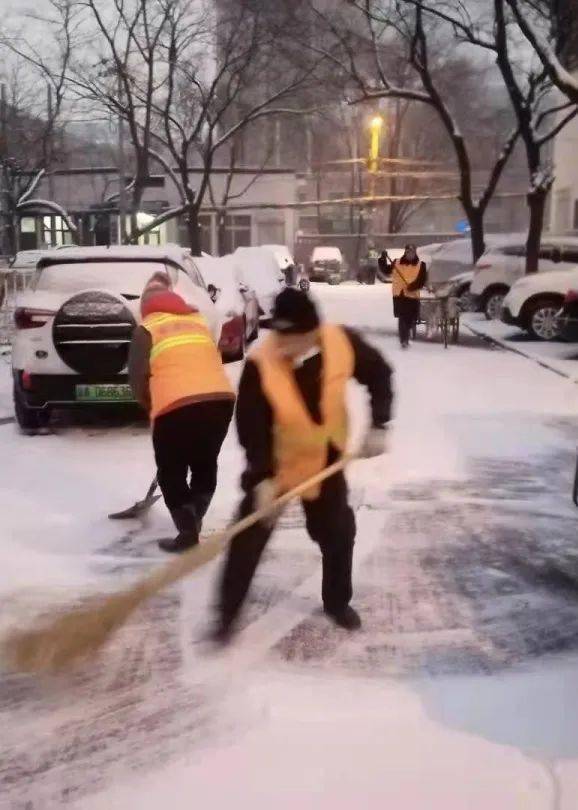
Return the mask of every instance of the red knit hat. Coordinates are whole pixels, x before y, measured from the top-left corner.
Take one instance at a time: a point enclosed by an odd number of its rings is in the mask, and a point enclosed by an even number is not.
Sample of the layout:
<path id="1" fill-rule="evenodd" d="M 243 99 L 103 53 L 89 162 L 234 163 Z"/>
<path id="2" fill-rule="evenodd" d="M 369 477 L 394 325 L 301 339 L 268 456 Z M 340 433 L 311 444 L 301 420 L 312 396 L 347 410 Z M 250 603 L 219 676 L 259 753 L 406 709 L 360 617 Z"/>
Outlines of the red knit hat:
<path id="1" fill-rule="evenodd" d="M 158 292 L 154 291 L 145 296 L 141 300 L 141 314 L 143 318 L 155 313 L 167 313 L 175 315 L 186 315 L 198 312 L 196 308 L 190 305 L 179 295 L 169 290 L 159 290 Z"/>

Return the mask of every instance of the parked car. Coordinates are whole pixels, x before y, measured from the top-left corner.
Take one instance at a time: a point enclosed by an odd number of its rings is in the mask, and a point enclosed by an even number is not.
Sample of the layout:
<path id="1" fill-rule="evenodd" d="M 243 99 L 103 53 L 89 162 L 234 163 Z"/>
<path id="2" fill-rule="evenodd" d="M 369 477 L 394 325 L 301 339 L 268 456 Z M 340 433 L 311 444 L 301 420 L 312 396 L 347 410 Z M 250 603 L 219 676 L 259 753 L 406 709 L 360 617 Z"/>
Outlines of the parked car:
<path id="1" fill-rule="evenodd" d="M 256 294 L 251 288 L 241 281 L 239 268 L 233 256 L 229 255 L 220 258 L 204 257 L 193 259 L 205 282 L 210 295 L 216 306 L 222 321 L 222 327 L 219 348 L 224 359 L 234 361 L 243 359 L 246 349 L 247 343 L 256 338 L 259 330 L 259 305 Z"/>
<path id="2" fill-rule="evenodd" d="M 325 246 L 318 246 L 313 249 L 310 260 L 308 270 L 309 279 L 312 281 L 319 281 L 326 282 L 330 284 L 338 284 L 347 278 L 347 267 L 343 256 L 339 247 Z"/>
<path id="3" fill-rule="evenodd" d="M 186 250 L 172 247 L 135 247 L 122 246 L 107 248 L 81 248 L 51 252 L 40 259 L 32 284 L 18 299 L 15 314 L 15 331 L 12 348 L 12 362 L 15 414 L 21 428 L 30 431 L 43 427 L 48 420 L 51 409 L 58 405 L 91 405 L 133 403 L 133 397 L 128 383 L 127 360 L 132 332 L 140 319 L 140 298 L 147 281 L 156 270 L 163 269 L 169 275 L 174 290 L 204 315 L 217 343 L 220 337 L 221 321 L 201 276 Z"/>
<path id="4" fill-rule="evenodd" d="M 288 247 L 283 245 L 262 245 L 262 247 L 272 253 L 277 262 L 279 267 L 285 276 L 286 284 L 293 287 L 296 283 L 295 271 L 296 271 L 294 258 Z"/>
<path id="5" fill-rule="evenodd" d="M 242 283 L 255 291 L 259 305 L 261 322 L 266 323 L 271 317 L 274 302 L 277 295 L 286 285 L 285 275 L 281 270 L 277 261 L 269 250 L 262 247 L 240 247 L 232 254 L 239 269 L 239 277 Z"/>
<path id="6" fill-rule="evenodd" d="M 483 312 L 489 321 L 500 317 L 505 298 L 514 283 L 524 276 L 526 260 L 526 236 L 519 236 L 499 245 L 489 248 L 477 262 L 475 268 L 475 276 L 471 286 L 472 301 L 475 311 Z M 550 236 L 544 239 L 539 254 L 539 273 L 570 269 L 578 265 L 578 237 Z"/>
<path id="7" fill-rule="evenodd" d="M 578 342 L 578 285 L 574 288 L 567 291 L 562 308 L 558 314 L 558 328 L 560 336 L 563 340 L 571 342 Z"/>
<path id="8" fill-rule="evenodd" d="M 568 290 L 573 287 L 578 287 L 578 266 L 572 269 L 544 272 L 523 277 L 513 284 L 503 301 L 502 320 L 509 325 L 515 325 L 539 339 L 549 341 L 554 340 L 560 336 L 559 312 L 564 302 Z"/>
<path id="9" fill-rule="evenodd" d="M 470 311 L 472 306 L 470 289 L 474 274 L 474 270 L 469 270 L 458 274 L 447 281 L 439 284 L 431 284 L 429 285 L 436 295 L 441 296 L 451 296 L 458 298 L 458 305 L 461 312 L 466 312 Z"/>

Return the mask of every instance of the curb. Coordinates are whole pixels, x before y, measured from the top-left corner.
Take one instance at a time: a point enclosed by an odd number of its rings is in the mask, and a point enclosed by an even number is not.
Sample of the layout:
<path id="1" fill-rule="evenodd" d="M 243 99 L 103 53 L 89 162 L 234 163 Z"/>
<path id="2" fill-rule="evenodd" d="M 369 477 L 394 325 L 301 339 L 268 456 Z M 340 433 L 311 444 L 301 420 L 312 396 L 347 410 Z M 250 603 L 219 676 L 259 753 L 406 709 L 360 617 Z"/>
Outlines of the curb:
<path id="1" fill-rule="evenodd" d="M 578 383 L 578 379 L 573 377 L 568 373 L 551 365 L 546 361 L 538 358 L 534 355 L 527 353 L 520 349 L 509 344 L 501 339 L 490 336 L 472 326 L 468 322 L 462 325 L 473 334 L 496 346 L 504 349 L 533 362 L 539 366 L 575 384 Z"/>

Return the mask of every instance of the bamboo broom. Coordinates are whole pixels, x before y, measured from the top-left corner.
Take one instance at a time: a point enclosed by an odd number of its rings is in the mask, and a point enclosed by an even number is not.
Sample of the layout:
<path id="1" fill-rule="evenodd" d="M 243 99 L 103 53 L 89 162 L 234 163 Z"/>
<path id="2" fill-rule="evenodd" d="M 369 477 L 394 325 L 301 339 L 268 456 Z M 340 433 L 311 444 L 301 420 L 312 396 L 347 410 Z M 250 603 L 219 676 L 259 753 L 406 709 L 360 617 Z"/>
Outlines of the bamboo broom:
<path id="1" fill-rule="evenodd" d="M 114 632 L 120 628 L 134 611 L 147 600 L 169 586 L 179 581 L 217 556 L 235 536 L 343 469 L 352 457 L 344 457 L 278 498 L 267 507 L 250 514 L 227 529 L 159 568 L 126 590 L 104 597 L 95 597 L 88 602 L 48 619 L 38 628 L 11 632 L 0 643 L 0 657 L 12 670 L 25 673 L 51 673 L 66 669 L 79 660 L 96 654 Z"/>

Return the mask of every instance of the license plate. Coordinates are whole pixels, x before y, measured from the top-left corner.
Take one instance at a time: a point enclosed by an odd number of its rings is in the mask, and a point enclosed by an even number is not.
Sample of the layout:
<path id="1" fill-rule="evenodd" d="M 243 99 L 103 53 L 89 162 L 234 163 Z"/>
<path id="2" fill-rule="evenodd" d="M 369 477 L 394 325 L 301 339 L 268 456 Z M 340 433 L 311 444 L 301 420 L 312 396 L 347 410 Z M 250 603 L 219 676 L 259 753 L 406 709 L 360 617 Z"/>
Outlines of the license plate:
<path id="1" fill-rule="evenodd" d="M 120 402 L 130 402 L 134 401 L 134 397 L 131 388 L 128 384 L 93 384 L 83 385 L 76 385 L 76 400 L 80 402 L 107 402 L 111 403 Z"/>

